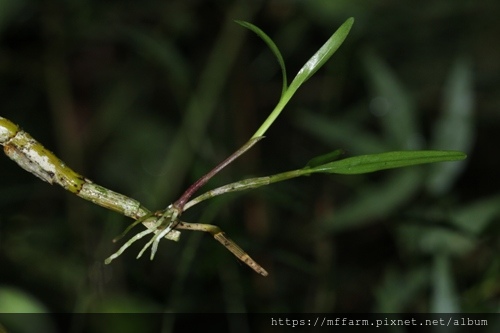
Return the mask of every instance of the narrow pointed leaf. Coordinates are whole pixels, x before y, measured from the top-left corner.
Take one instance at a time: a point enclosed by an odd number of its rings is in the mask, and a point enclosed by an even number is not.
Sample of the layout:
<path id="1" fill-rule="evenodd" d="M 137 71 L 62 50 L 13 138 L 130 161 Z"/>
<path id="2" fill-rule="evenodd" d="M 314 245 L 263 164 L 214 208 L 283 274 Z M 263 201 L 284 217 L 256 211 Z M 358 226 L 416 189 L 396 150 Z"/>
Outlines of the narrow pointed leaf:
<path id="1" fill-rule="evenodd" d="M 317 70 L 323 66 L 342 44 L 347 36 L 354 22 L 354 18 L 351 17 L 343 23 L 331 37 L 327 41 L 305 64 L 300 70 L 290 85 L 289 89 L 292 93 L 313 75 Z"/>
<path id="2" fill-rule="evenodd" d="M 309 169 L 310 172 L 334 173 L 339 174 L 355 174 L 368 173 L 386 169 L 396 168 L 421 164 L 461 160 L 466 158 L 466 154 L 456 151 L 396 151 L 390 152 L 352 157 L 329 163 Z"/>
<path id="3" fill-rule="evenodd" d="M 256 26 L 248 22 L 244 21 L 236 20 L 235 22 L 257 34 L 268 46 L 275 56 L 276 57 L 281 69 L 283 82 L 282 89 L 282 96 L 286 91 L 288 86 L 286 70 L 285 63 L 283 58 L 277 46 L 273 41 L 266 33 Z"/>

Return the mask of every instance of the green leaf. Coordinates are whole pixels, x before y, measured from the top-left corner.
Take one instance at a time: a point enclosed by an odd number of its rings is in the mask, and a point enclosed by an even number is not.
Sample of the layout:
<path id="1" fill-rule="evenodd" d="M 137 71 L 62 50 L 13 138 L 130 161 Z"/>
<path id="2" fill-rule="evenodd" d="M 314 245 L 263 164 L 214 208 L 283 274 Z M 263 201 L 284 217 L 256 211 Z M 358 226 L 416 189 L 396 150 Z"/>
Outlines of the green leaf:
<path id="1" fill-rule="evenodd" d="M 292 94 L 319 69 L 323 66 L 342 44 L 347 36 L 354 22 L 354 18 L 351 17 L 344 22 L 319 50 L 309 59 L 299 71 L 290 85 L 288 90 Z"/>
<path id="2" fill-rule="evenodd" d="M 354 21 L 354 18 L 349 18 L 312 57 L 302 68 L 296 76 L 288 88 L 284 90 L 278 103 L 272 112 L 254 134 L 252 138 L 263 136 L 268 129 L 281 113 L 298 88 L 320 68 L 340 46 L 347 36 Z"/>
<path id="3" fill-rule="evenodd" d="M 456 151 L 394 151 L 384 153 L 358 156 L 347 158 L 342 160 L 329 163 L 313 168 L 309 169 L 310 172 L 317 172 L 341 174 L 355 174 L 368 173 L 381 170 L 395 168 L 410 166 L 428 163 L 462 160 L 466 158 L 466 154 Z"/>
<path id="4" fill-rule="evenodd" d="M 342 149 L 338 149 L 334 151 L 323 155 L 318 156 L 312 159 L 307 163 L 305 168 L 313 168 L 322 165 L 326 163 L 332 162 L 339 159 L 341 155 L 342 155 L 346 152 Z"/>
<path id="5" fill-rule="evenodd" d="M 269 36 L 258 27 L 248 22 L 244 21 L 236 20 L 235 22 L 257 34 L 268 46 L 276 57 L 279 64 L 281 68 L 283 84 L 282 88 L 282 92 L 281 96 L 283 96 L 286 91 L 288 86 L 286 70 L 284 60 L 277 46 Z"/>

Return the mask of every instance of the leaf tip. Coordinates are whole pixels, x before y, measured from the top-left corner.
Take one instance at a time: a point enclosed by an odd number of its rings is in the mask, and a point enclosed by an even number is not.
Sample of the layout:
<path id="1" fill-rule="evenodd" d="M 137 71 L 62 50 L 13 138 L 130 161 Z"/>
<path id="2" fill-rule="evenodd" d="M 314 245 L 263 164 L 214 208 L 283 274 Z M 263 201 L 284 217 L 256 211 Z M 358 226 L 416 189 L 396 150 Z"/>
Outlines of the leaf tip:
<path id="1" fill-rule="evenodd" d="M 354 17 L 351 17 L 349 18 L 344 22 L 342 26 L 346 27 L 349 32 L 352 27 L 355 21 Z"/>

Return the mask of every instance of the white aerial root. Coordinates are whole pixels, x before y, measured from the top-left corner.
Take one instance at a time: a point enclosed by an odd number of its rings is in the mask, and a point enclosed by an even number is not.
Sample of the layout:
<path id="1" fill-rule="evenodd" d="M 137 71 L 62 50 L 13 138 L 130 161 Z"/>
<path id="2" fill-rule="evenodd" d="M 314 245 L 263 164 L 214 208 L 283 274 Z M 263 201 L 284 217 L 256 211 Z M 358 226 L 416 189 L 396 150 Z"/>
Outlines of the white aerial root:
<path id="1" fill-rule="evenodd" d="M 113 260 L 120 256 L 127 248 L 140 239 L 149 234 L 154 233 L 154 236 L 146 243 L 137 256 L 138 260 L 151 245 L 151 254 L 150 259 L 153 260 L 158 248 L 159 243 L 161 239 L 174 229 L 177 223 L 177 219 L 179 212 L 170 205 L 162 215 L 155 221 L 153 226 L 137 234 L 131 238 L 117 251 L 104 261 L 107 265 Z M 171 221 L 166 228 L 162 230 L 160 229 L 167 219 Z M 126 229 L 122 236 L 135 225 L 139 223 L 136 221 Z"/>
<path id="2" fill-rule="evenodd" d="M 110 264 L 113 260 L 117 258 L 129 247 L 135 242 L 145 236 L 149 234 L 154 232 L 154 229 L 147 229 L 137 234 L 130 239 L 117 251 L 105 260 L 105 264 Z"/>
<path id="3" fill-rule="evenodd" d="M 170 204 L 165 213 L 160 217 L 156 223 L 157 229 L 163 225 L 166 218 L 170 219 L 170 222 L 167 227 L 163 230 L 159 232 L 155 232 L 155 235 L 151 239 L 143 248 L 138 255 L 137 258 L 140 258 L 145 251 L 151 246 L 151 251 L 150 260 L 153 260 L 155 255 L 157 251 L 160 240 L 164 237 L 170 232 L 171 232 L 177 223 L 177 218 L 180 212 L 176 209 Z"/>

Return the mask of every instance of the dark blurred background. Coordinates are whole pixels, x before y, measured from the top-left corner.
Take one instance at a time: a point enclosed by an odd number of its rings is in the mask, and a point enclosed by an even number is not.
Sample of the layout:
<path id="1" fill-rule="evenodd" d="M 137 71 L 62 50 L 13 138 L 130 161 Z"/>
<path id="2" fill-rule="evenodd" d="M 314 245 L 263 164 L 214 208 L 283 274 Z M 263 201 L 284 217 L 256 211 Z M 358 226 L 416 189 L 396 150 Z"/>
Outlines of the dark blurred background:
<path id="1" fill-rule="evenodd" d="M 217 224 L 271 273 L 264 279 L 239 262 L 208 234 L 184 231 L 179 243 L 161 241 L 155 260 L 134 258 L 147 240 L 139 241 L 108 267 L 102 262 L 120 246 L 111 242 L 132 220 L 87 202 L 32 176 L 5 157 L 0 158 L 0 312 L 107 312 L 499 312 L 500 304 L 499 210 L 500 204 L 497 146 L 500 139 L 500 20 L 500 4 L 497 0 L 375 1 L 348 0 L 274 1 L 180 1 L 0 0 L 0 115 L 20 125 L 74 169 L 99 184 L 139 200 L 150 209 L 163 209 L 194 181 L 248 140 L 278 101 L 282 77 L 275 57 L 257 36 L 233 22 L 237 19 L 252 22 L 270 35 L 283 53 L 290 79 L 345 20 L 352 16 L 356 21 L 346 41 L 328 63 L 301 88 L 263 140 L 247 154 L 219 174 L 204 189 L 251 177 L 269 175 L 302 167 L 315 156 L 343 147 L 348 156 L 402 149 L 453 149 L 468 152 L 468 160 L 354 176 L 314 175 L 208 201 L 187 212 L 183 220 Z"/>

